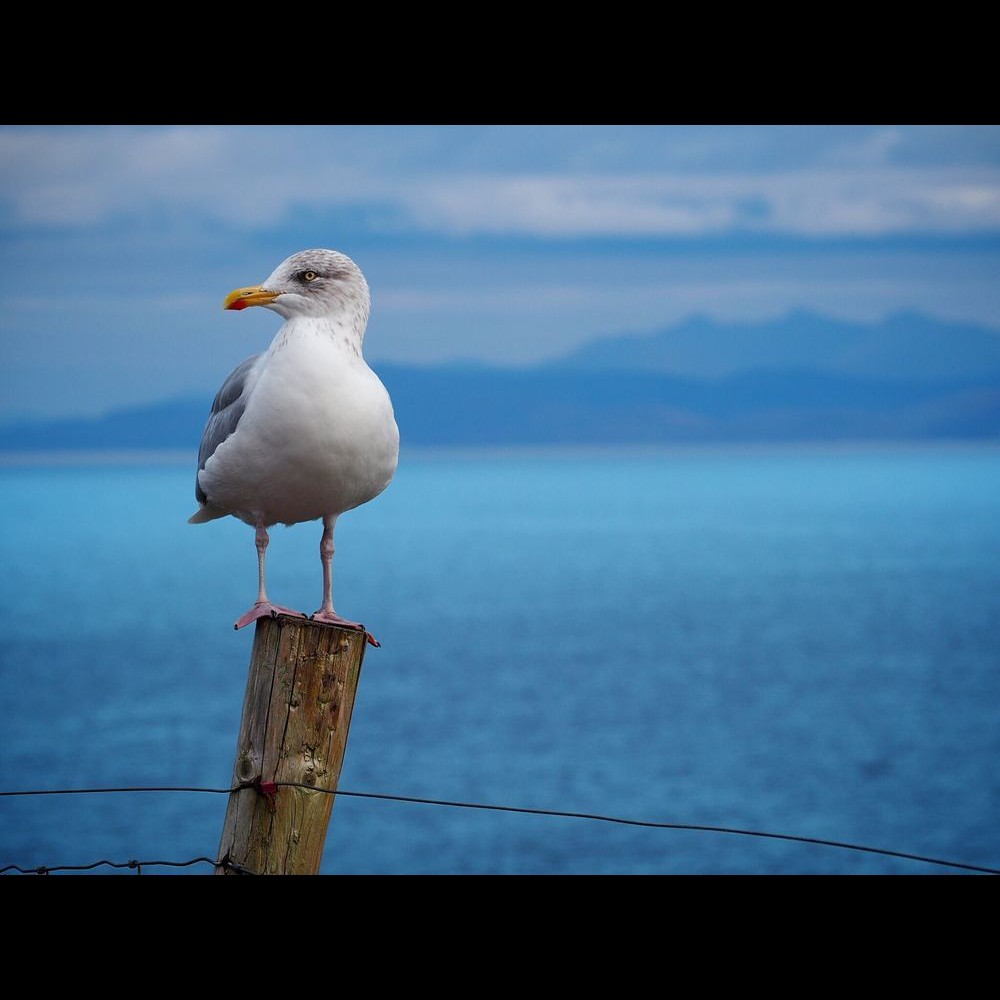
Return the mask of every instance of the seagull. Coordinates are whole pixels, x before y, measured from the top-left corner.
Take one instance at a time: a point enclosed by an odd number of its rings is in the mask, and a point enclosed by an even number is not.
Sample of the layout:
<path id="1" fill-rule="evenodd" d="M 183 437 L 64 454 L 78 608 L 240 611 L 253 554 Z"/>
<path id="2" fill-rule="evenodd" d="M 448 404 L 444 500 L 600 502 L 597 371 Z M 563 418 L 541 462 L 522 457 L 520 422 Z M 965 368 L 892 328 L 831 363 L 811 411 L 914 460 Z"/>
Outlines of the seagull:
<path id="1" fill-rule="evenodd" d="M 370 291 L 362 271 L 348 256 L 330 249 L 314 249 L 297 252 L 282 262 L 262 284 L 233 290 L 222 303 L 227 311 L 262 305 L 285 319 L 268 349 L 245 360 L 227 377 L 216 396 L 201 440 L 195 492 L 199 507 L 188 523 L 202 523 L 230 515 L 255 528 L 259 583 L 256 603 L 234 624 L 237 630 L 264 616 L 302 613 L 271 603 L 265 589 L 265 556 L 269 541 L 268 528 L 279 522 L 289 525 L 322 519 L 323 601 L 313 620 L 364 631 L 364 626 L 338 616 L 331 600 L 335 525 L 339 515 L 375 498 L 390 484 L 398 461 L 399 435 L 389 394 L 362 357 L 362 345 L 370 310 Z"/>

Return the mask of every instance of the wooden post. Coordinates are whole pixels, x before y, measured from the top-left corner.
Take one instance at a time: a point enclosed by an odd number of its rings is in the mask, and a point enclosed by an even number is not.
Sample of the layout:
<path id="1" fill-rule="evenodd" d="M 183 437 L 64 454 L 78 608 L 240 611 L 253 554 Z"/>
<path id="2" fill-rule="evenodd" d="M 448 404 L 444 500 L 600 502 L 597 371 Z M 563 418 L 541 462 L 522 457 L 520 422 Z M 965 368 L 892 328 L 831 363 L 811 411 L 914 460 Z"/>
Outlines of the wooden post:
<path id="1" fill-rule="evenodd" d="M 259 874 L 318 874 L 335 796 L 304 788 L 278 786 L 272 795 L 267 782 L 296 782 L 322 789 L 336 790 L 342 766 L 366 642 L 366 633 L 285 615 L 257 620 L 234 770 L 233 786 L 248 784 L 230 794 L 218 856 Z M 219 864 L 215 874 L 233 874 L 232 870 Z"/>

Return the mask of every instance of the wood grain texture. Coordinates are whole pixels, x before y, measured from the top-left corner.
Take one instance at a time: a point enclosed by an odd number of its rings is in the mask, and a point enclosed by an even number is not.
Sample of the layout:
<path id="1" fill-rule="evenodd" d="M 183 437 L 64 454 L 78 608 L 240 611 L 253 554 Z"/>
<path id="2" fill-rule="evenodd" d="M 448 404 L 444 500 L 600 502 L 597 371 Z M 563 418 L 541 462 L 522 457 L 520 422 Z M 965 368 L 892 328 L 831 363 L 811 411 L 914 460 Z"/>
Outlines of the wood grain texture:
<path id="1" fill-rule="evenodd" d="M 366 642 L 365 633 L 288 616 L 258 619 L 234 767 L 233 786 L 246 782 L 296 782 L 322 789 L 336 790 L 342 766 Z M 255 788 L 242 788 L 230 794 L 218 856 L 261 874 L 317 874 L 335 797 L 305 788 L 280 787 L 271 799 Z M 216 874 L 232 873 L 220 865 Z"/>

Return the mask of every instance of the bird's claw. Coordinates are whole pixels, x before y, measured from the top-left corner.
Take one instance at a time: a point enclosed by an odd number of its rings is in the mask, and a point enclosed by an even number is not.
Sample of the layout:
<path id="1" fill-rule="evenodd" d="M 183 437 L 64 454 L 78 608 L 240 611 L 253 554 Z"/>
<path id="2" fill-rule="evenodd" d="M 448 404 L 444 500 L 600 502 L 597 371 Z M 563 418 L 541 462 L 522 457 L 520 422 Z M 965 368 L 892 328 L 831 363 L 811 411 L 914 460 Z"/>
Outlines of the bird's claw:
<path id="1" fill-rule="evenodd" d="M 310 616 L 311 620 L 326 624 L 361 632 L 364 634 L 367 643 L 379 649 L 382 644 L 366 629 L 363 624 L 344 619 L 332 611 L 320 609 Z"/>
<path id="2" fill-rule="evenodd" d="M 235 622 L 234 629 L 238 630 L 260 618 L 268 616 L 274 618 L 281 614 L 302 618 L 306 617 L 303 613 L 286 607 L 275 605 L 267 601 L 257 603 Z"/>

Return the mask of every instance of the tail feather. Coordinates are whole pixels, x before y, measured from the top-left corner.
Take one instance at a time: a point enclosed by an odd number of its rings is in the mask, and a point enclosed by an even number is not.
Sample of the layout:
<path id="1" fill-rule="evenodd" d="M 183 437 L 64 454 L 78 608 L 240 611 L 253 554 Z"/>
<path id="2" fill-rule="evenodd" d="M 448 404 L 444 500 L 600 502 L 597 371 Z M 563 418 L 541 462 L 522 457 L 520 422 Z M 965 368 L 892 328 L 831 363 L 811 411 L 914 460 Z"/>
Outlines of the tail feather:
<path id="1" fill-rule="evenodd" d="M 227 516 L 229 512 L 204 504 L 188 520 L 188 524 L 195 524 L 204 523 Z"/>

